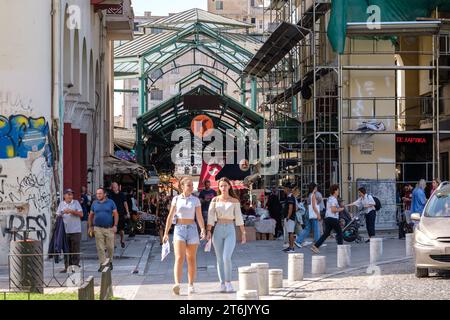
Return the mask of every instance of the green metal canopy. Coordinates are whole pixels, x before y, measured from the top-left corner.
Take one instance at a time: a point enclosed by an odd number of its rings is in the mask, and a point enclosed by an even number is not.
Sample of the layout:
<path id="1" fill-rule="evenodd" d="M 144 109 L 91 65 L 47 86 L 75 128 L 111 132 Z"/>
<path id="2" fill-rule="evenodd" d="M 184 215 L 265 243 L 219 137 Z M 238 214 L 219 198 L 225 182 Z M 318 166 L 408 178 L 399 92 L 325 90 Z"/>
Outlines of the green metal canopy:
<path id="1" fill-rule="evenodd" d="M 172 148 L 175 143 L 170 140 L 173 130 L 182 128 L 190 130 L 192 121 L 194 117 L 201 114 L 206 115 L 212 119 L 214 123 L 214 127 L 226 135 L 226 129 L 235 129 L 244 133 L 249 129 L 262 129 L 264 125 L 264 118 L 259 114 L 253 111 L 236 100 L 224 94 L 219 94 L 214 90 L 203 85 L 198 86 L 184 93 L 180 93 L 167 100 L 143 115 L 137 118 L 137 152 L 138 162 L 147 165 L 151 155 L 158 147 L 158 154 L 164 158 L 157 161 L 161 163 L 167 162 L 166 158 L 170 158 Z M 209 108 L 204 110 L 194 109 L 185 105 L 185 96 L 208 96 L 218 99 L 219 103 L 218 108 Z"/>
<path id="2" fill-rule="evenodd" d="M 154 28 L 180 31 L 194 24 L 202 23 L 213 29 L 219 29 L 223 30 L 230 29 L 235 29 L 252 28 L 253 25 L 234 20 L 196 8 L 194 8 L 172 16 L 162 18 L 153 22 L 141 24 L 140 27 L 150 28 Z"/>

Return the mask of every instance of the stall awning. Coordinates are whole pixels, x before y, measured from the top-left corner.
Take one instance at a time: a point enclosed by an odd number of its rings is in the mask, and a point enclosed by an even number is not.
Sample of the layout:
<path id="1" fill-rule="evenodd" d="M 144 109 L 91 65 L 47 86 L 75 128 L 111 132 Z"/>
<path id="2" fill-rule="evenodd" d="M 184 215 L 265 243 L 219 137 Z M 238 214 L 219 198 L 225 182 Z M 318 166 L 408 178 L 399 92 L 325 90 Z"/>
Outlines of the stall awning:
<path id="1" fill-rule="evenodd" d="M 118 127 L 114 127 L 114 145 L 115 145 L 123 149 L 127 149 L 130 150 L 134 149 L 136 141 L 136 131 L 133 129 L 129 129 Z"/>
<path id="2" fill-rule="evenodd" d="M 136 163 L 118 158 L 114 156 L 110 155 L 110 156 L 104 158 L 104 175 L 127 174 L 135 174 L 147 179 L 148 177 L 146 169 L 142 166 Z"/>

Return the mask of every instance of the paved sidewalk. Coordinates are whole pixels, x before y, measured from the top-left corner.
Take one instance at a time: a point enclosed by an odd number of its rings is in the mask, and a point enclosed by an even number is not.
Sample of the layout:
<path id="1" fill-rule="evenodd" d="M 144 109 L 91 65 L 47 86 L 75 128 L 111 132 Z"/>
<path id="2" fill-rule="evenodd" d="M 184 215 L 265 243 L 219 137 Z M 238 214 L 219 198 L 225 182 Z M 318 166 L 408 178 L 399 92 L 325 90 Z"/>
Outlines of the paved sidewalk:
<path id="1" fill-rule="evenodd" d="M 144 275 L 149 255 L 154 244 L 159 242 L 159 238 L 146 235 L 138 235 L 134 238 L 129 238 L 125 235 L 125 248 L 121 249 L 118 235 L 116 238 L 116 248 L 114 254 L 112 275 L 114 296 L 125 299 L 133 299 L 140 286 L 145 279 Z M 43 290 L 45 293 L 68 292 L 76 291 L 77 287 L 70 286 L 67 282 L 67 274 L 62 274 L 58 272 L 64 268 L 63 260 L 56 264 L 51 260 L 44 260 L 44 275 L 45 283 L 51 285 Z M 94 238 L 87 241 L 83 241 L 81 246 L 82 258 L 82 266 L 84 270 L 84 280 L 93 275 L 96 287 L 94 291 L 99 292 L 100 288 L 101 273 L 97 271 L 99 267 L 95 242 Z M 8 266 L 0 266 L 0 289 L 8 289 Z"/>
<path id="2" fill-rule="evenodd" d="M 305 266 L 304 281 L 290 284 L 287 283 L 287 273 L 288 255 L 281 251 L 284 242 L 280 240 L 253 241 L 243 245 L 237 244 L 233 257 L 233 286 L 238 290 L 238 267 L 249 265 L 254 262 L 268 262 L 271 268 L 283 268 L 284 276 L 284 289 L 272 291 L 270 296 L 260 298 L 263 299 L 290 299 L 294 298 L 291 293 L 296 287 L 313 283 L 337 273 L 349 272 L 357 268 L 366 268 L 369 264 L 369 243 L 351 244 L 352 256 L 352 266 L 346 270 L 338 269 L 336 258 L 337 245 L 334 239 L 327 239 L 327 247 L 322 247 L 320 255 L 325 255 L 327 259 L 327 274 L 321 277 L 313 276 L 311 272 L 311 259 L 312 253 L 308 247 L 300 249 L 296 248 L 296 253 L 305 253 Z M 236 298 L 236 293 L 228 294 L 220 293 L 214 252 L 205 253 L 201 247 L 198 252 L 197 267 L 196 294 L 192 296 L 187 296 L 187 285 L 186 266 L 184 272 L 184 278 L 180 296 L 174 296 L 171 291 L 173 283 L 173 269 L 174 257 L 172 252 L 162 263 L 160 259 L 161 247 L 156 243 L 151 254 L 147 276 L 136 294 L 135 299 L 173 299 L 182 300 L 186 299 L 211 300 L 221 299 L 231 300 Z M 400 260 L 405 260 L 405 241 L 397 239 L 395 234 L 379 235 L 384 238 L 383 245 L 383 261 Z"/>

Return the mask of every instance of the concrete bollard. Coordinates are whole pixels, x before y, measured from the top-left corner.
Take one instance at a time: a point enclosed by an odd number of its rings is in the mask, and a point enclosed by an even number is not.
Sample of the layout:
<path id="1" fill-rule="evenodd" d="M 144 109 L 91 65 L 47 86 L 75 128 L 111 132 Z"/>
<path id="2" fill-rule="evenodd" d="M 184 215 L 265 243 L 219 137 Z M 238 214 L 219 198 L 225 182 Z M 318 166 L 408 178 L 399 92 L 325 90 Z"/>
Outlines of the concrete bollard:
<path id="1" fill-rule="evenodd" d="M 258 293 L 256 290 L 241 290 L 237 291 L 237 300 L 259 300 Z"/>
<path id="2" fill-rule="evenodd" d="M 337 267 L 340 268 L 345 268 L 350 266 L 351 264 L 351 246 L 349 245 L 338 245 L 337 248 Z"/>
<path id="3" fill-rule="evenodd" d="M 312 274 L 320 275 L 321 274 L 325 274 L 326 272 L 326 256 L 312 256 Z"/>
<path id="4" fill-rule="evenodd" d="M 413 238 L 414 234 L 413 233 L 409 233 L 405 235 L 405 242 L 406 256 L 409 257 L 413 256 Z"/>
<path id="5" fill-rule="evenodd" d="M 269 288 L 271 289 L 275 289 L 282 288 L 283 286 L 283 270 L 281 269 L 270 269 L 269 272 Z"/>
<path id="6" fill-rule="evenodd" d="M 254 290 L 258 291 L 258 281 L 257 268 L 248 266 L 244 266 L 246 267 L 242 267 L 238 268 L 239 276 L 238 275 L 239 281 L 239 290 Z"/>
<path id="7" fill-rule="evenodd" d="M 370 263 L 373 264 L 381 260 L 381 258 L 383 254 L 383 238 L 371 238 L 370 241 Z"/>
<path id="8" fill-rule="evenodd" d="M 288 281 L 291 282 L 297 281 L 301 281 L 303 280 L 304 270 L 304 255 L 301 253 L 297 254 L 289 254 L 288 257 Z"/>
<path id="9" fill-rule="evenodd" d="M 251 266 L 257 268 L 258 284 L 258 294 L 263 296 L 265 295 L 269 295 L 269 264 L 267 263 L 252 263 Z"/>

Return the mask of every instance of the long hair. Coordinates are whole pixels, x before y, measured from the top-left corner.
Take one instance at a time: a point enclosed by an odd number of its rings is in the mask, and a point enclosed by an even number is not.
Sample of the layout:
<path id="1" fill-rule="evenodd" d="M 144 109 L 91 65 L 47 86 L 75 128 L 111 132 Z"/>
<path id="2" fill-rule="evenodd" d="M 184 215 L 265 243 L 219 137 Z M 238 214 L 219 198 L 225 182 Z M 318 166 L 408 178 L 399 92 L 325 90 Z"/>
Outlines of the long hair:
<path id="1" fill-rule="evenodd" d="M 222 177 L 218 182 L 218 187 L 220 184 L 220 182 L 226 182 L 229 186 L 229 196 L 230 196 L 238 200 L 240 200 L 239 198 L 234 191 L 232 187 L 231 181 L 227 178 L 226 177 Z M 221 192 L 219 187 L 218 190 L 218 195 L 221 195 Z"/>
<path id="2" fill-rule="evenodd" d="M 315 184 L 314 182 L 310 184 L 308 188 L 308 195 L 312 193 L 317 186 L 317 184 Z"/>

